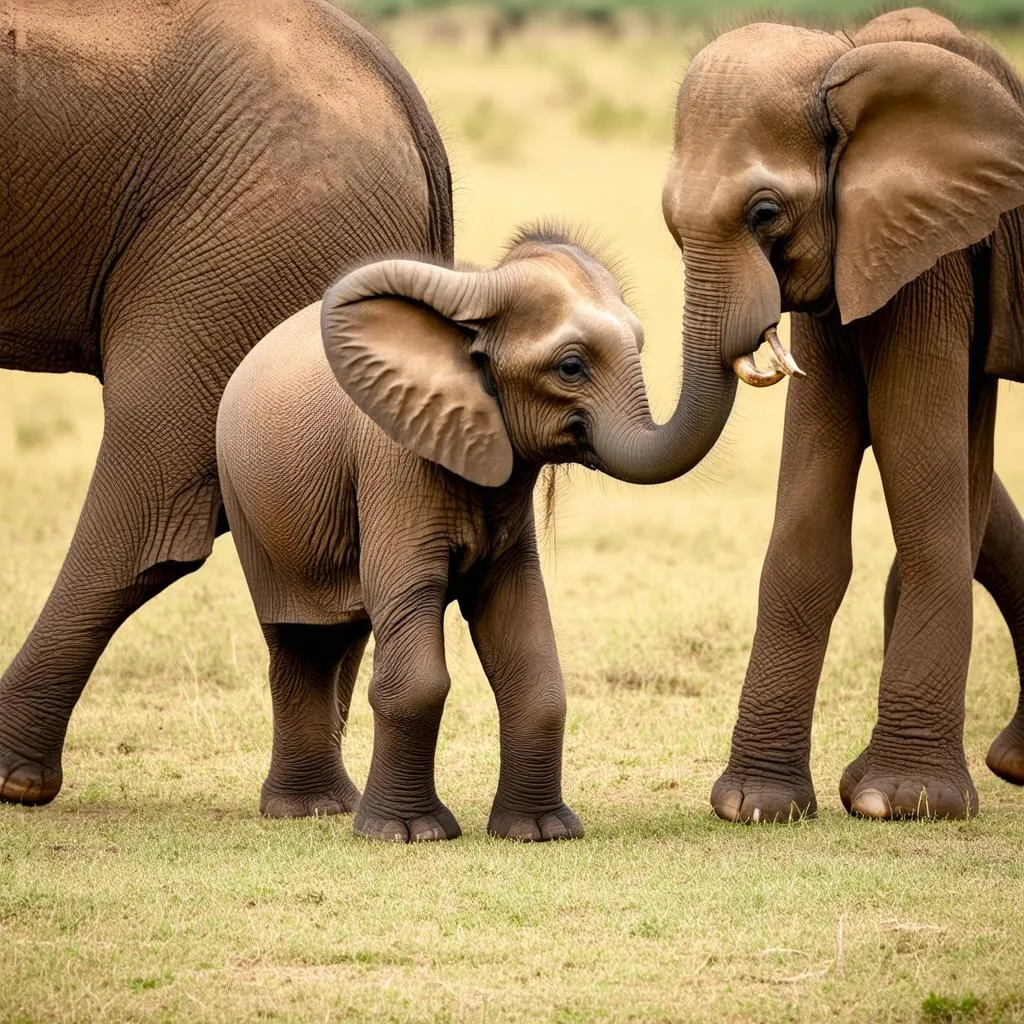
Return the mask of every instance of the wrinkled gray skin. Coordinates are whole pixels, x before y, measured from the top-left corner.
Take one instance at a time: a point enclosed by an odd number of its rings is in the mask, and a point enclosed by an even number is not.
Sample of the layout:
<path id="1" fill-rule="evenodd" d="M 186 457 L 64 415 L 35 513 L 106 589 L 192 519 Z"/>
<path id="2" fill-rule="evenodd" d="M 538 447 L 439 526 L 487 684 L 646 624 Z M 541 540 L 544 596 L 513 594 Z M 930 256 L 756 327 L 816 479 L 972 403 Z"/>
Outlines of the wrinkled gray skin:
<path id="1" fill-rule="evenodd" d="M 61 754 L 69 717 L 99 655 L 120 623 L 169 583 L 202 565 L 224 523 L 215 459 L 215 416 L 223 385 L 249 348 L 275 325 L 316 299 L 345 267 L 393 253 L 424 255 L 442 262 L 453 258 L 449 169 L 441 141 L 413 83 L 385 46 L 322 0 L 53 0 L 0 2 L 0 365 L 24 370 L 90 373 L 103 381 L 105 429 L 93 479 L 64 565 L 37 623 L 0 683 L 0 800 L 37 804 L 52 800 L 62 784 Z"/>
<path id="2" fill-rule="evenodd" d="M 829 630 L 850 578 L 852 502 L 863 451 L 871 443 L 880 470 L 899 557 L 887 593 L 887 640 L 875 727 L 868 748 L 848 767 L 839 790 L 848 810 L 869 817 L 968 816 L 978 807 L 963 748 L 964 694 L 972 627 L 971 579 L 975 571 L 1000 603 L 1024 667 L 1024 523 L 993 473 L 992 441 L 998 377 L 1024 381 L 1024 88 L 995 50 L 925 10 L 911 9 L 876 18 L 852 36 L 757 23 L 721 36 L 694 58 L 679 93 L 675 150 L 663 198 L 666 221 L 683 252 L 686 274 L 685 359 L 716 370 L 687 384 L 689 402 L 703 410 L 712 444 L 732 402 L 720 374 L 752 353 L 783 311 L 792 311 L 792 354 L 807 376 L 790 384 L 774 528 L 761 579 L 758 622 L 727 768 L 711 792 L 714 810 L 726 820 L 782 820 L 817 809 L 809 767 L 812 712 Z M 989 751 L 989 766 L 1011 782 L 1024 783 L 1024 716 L 1020 710 Z"/>
<path id="3" fill-rule="evenodd" d="M 570 237 L 542 230 L 520 234 L 493 271 L 453 271 L 405 260 L 366 266 L 339 280 L 319 303 L 285 321 L 247 356 L 225 389 L 218 422 L 218 459 L 228 518 L 270 651 L 275 743 L 260 810 L 275 817 L 356 811 L 354 830 L 363 836 L 401 842 L 455 838 L 461 829 L 435 791 L 433 768 L 438 729 L 450 681 L 444 655 L 443 616 L 447 603 L 458 600 L 498 703 L 502 768 L 488 826 L 491 835 L 534 841 L 582 836 L 582 825 L 561 798 L 561 765 L 566 697 L 538 558 L 531 497 L 542 464 L 574 461 L 607 469 L 606 447 L 620 452 L 651 419 L 639 364 L 643 333 L 610 273 Z M 370 697 L 376 725 L 371 769 L 362 800 L 340 761 L 339 740 L 371 622 L 376 642 Z"/>

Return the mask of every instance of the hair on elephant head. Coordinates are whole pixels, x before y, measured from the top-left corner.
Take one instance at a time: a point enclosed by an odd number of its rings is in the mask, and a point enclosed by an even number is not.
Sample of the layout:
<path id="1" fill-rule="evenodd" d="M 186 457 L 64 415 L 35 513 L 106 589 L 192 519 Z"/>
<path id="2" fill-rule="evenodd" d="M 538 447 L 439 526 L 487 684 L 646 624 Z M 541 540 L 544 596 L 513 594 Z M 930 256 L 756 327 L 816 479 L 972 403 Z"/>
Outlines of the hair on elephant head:
<path id="1" fill-rule="evenodd" d="M 783 310 L 821 313 L 837 306 L 844 324 L 874 312 L 940 258 L 992 236 L 1005 213 L 1024 203 L 1024 111 L 1006 84 L 967 57 L 938 42 L 961 34 L 945 19 L 918 11 L 913 39 L 896 38 L 880 23 L 907 16 L 907 11 L 875 20 L 876 32 L 852 45 L 848 36 L 783 25 L 753 24 L 721 35 L 697 55 L 686 74 L 678 97 L 675 148 L 662 198 L 666 223 L 683 251 L 686 267 L 685 352 L 709 352 L 750 384 L 772 384 L 794 369 L 777 343 L 775 372 L 757 371 L 751 355 L 765 339 L 770 341 Z M 718 383 L 697 384 L 694 401 L 717 399 Z"/>
<path id="2" fill-rule="evenodd" d="M 346 275 L 328 290 L 321 311 L 322 336 L 332 370 L 348 396 L 396 442 L 475 483 L 495 487 L 509 479 L 515 457 L 532 464 L 577 462 L 625 480 L 642 479 L 660 432 L 651 419 L 641 367 L 643 328 L 625 302 L 619 282 L 589 244 L 560 229 L 543 227 L 520 230 L 495 269 L 450 269 L 412 260 L 392 260 L 365 266 Z M 671 460 L 662 460 L 660 479 L 677 475 Z"/>

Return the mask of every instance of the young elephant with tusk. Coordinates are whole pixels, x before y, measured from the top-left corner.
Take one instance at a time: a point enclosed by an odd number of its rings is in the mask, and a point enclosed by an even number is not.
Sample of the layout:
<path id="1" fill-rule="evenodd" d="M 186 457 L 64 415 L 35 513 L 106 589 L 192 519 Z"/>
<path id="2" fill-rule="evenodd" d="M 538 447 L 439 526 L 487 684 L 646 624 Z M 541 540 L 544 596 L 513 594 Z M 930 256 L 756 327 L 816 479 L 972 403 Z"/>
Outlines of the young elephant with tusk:
<path id="1" fill-rule="evenodd" d="M 1024 522 L 993 470 L 998 378 L 1024 381 L 1024 83 L 995 49 L 925 9 L 886 12 L 850 34 L 755 22 L 721 35 L 694 57 L 679 91 L 673 157 L 663 193 L 663 213 L 685 261 L 684 366 L 698 366 L 684 392 L 710 426 L 700 439 L 709 451 L 732 409 L 736 377 L 760 387 L 801 372 L 776 335 L 781 313 L 790 311 L 792 348 L 808 375 L 788 390 L 774 526 L 760 582 L 758 617 L 728 764 L 711 791 L 717 815 L 731 821 L 786 821 L 818 808 L 809 764 L 815 699 L 832 623 L 852 575 L 851 524 L 861 458 L 870 445 L 878 466 L 897 550 L 887 589 L 877 722 L 862 753 L 849 764 L 839 783 L 840 798 L 850 813 L 871 818 L 968 817 L 979 804 L 964 750 L 965 691 L 972 636 L 972 575 L 989 589 L 1010 626 L 1024 683 Z M 1024 786 L 1024 700 L 989 749 L 986 763 L 1000 778 Z M 752 352 L 768 340 L 777 365 L 769 372 L 758 370 Z"/>
<path id="2" fill-rule="evenodd" d="M 218 462 L 227 514 L 268 647 L 274 720 L 273 756 L 260 803 L 264 815 L 293 816 L 354 811 L 357 834 L 397 842 L 456 838 L 461 828 L 436 794 L 433 767 L 439 724 L 449 685 L 442 626 L 445 605 L 457 599 L 496 697 L 500 724 L 501 767 L 488 827 L 492 835 L 531 841 L 581 837 L 583 826 L 561 798 L 561 760 L 566 697 L 537 552 L 531 492 L 543 464 L 576 462 L 628 479 L 630 451 L 658 432 L 651 420 L 640 364 L 643 331 L 611 273 L 580 242 L 558 231 L 539 229 L 518 233 L 496 270 L 452 270 L 408 259 L 356 268 L 330 287 L 323 301 L 294 315 L 260 342 L 235 372 L 222 397 L 217 432 Z M 370 697 L 375 723 L 373 759 L 362 797 L 346 774 L 338 749 L 356 674 L 372 626 L 376 643 Z"/>

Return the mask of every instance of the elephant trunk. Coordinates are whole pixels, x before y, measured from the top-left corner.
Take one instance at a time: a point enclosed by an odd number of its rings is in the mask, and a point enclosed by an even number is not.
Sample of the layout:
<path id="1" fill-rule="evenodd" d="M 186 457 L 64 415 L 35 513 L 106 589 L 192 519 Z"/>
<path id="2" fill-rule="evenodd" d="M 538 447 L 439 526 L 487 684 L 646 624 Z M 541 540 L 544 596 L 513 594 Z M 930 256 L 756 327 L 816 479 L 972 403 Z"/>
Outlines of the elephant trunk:
<path id="1" fill-rule="evenodd" d="M 735 397 L 737 378 L 762 386 L 773 383 L 785 375 L 804 375 L 778 339 L 775 329 L 780 317 L 780 295 L 774 274 L 763 256 L 743 273 L 729 273 L 729 268 L 688 247 L 683 334 L 683 381 L 676 407 L 668 422 L 658 426 L 652 419 L 645 399 L 639 412 L 626 422 L 595 424 L 593 445 L 605 473 L 630 483 L 651 484 L 672 480 L 691 470 L 705 457 L 717 441 L 729 417 Z M 767 373 L 757 370 L 752 354 L 762 339 L 771 342 L 776 369 Z M 646 396 L 638 364 L 636 386 Z M 729 301 L 729 295 L 744 295 L 745 301 Z M 730 287 L 731 280 L 742 282 L 742 286 Z"/>
<path id="2" fill-rule="evenodd" d="M 644 396 L 641 408 L 627 421 L 595 423 L 593 445 L 604 472 L 625 482 L 641 484 L 656 484 L 674 479 L 690 471 L 706 456 L 718 439 L 729 417 L 735 397 L 737 379 L 730 366 L 721 360 L 715 319 L 702 314 L 688 295 L 684 324 L 683 381 L 675 409 L 668 421 L 660 425 L 654 423 L 647 404 L 642 372 L 638 361 L 635 370 L 636 379 L 629 384 Z"/>

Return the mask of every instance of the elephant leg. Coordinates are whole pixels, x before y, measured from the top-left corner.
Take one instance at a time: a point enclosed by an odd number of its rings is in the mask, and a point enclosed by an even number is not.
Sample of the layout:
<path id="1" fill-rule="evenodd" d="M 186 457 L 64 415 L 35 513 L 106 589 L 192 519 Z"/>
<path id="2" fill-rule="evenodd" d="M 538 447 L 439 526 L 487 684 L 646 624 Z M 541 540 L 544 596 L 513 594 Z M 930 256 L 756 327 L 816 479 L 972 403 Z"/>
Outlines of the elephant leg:
<path id="1" fill-rule="evenodd" d="M 575 813 L 563 802 L 561 785 L 563 742 L 566 707 L 564 685 L 535 540 L 532 534 L 502 557 L 487 578 L 467 611 L 473 641 L 493 690 L 499 713 L 501 759 L 498 786 L 487 825 L 492 836 L 532 842 L 582 837 L 584 829 Z"/>
<path id="2" fill-rule="evenodd" d="M 986 759 L 987 767 L 1002 779 L 1016 785 L 1024 785 L 1024 521 L 1012 499 L 997 477 L 993 483 L 991 510 L 974 577 L 989 591 L 1009 627 L 1014 647 L 1021 689 L 1016 710 L 1011 720 L 991 744 Z"/>
<path id="3" fill-rule="evenodd" d="M 374 715 L 374 743 L 368 779 L 354 819 L 354 832 L 364 837 L 394 842 L 411 842 L 457 838 L 462 831 L 451 811 L 437 797 L 434 778 L 434 762 L 438 732 L 450 681 L 444 657 L 443 616 L 447 579 L 424 580 L 422 573 L 392 564 L 388 574 L 395 585 L 384 608 L 373 599 L 374 583 L 363 574 L 376 639 L 374 666 L 369 693 Z M 399 581 L 403 575 L 407 581 L 403 587 Z"/>
<path id="4" fill-rule="evenodd" d="M 354 684 L 370 630 L 368 622 L 329 625 L 274 624 L 262 626 L 270 654 L 270 682 L 273 710 L 273 743 L 270 769 L 261 791 L 260 812 L 267 817 L 286 818 L 354 812 L 361 795 L 344 768 L 341 756 L 341 742 Z"/>
<path id="5" fill-rule="evenodd" d="M 883 653 L 888 650 L 899 599 L 900 583 L 898 554 L 893 560 L 886 582 L 883 601 Z M 869 747 L 865 747 L 857 757 L 846 766 L 840 779 L 839 788 L 840 799 L 846 810 L 850 812 L 853 792 L 863 775 Z"/>
<path id="6" fill-rule="evenodd" d="M 989 513 L 992 472 L 992 438 L 995 414 L 996 382 L 970 377 L 969 312 L 960 321 L 956 311 L 912 284 L 886 338 L 873 346 L 869 359 L 868 398 L 871 436 L 886 497 L 899 560 L 898 592 L 889 596 L 895 611 L 884 660 L 879 692 L 878 717 L 867 751 L 850 767 L 844 788 L 851 813 L 874 818 L 917 817 L 961 818 L 977 812 L 977 796 L 963 750 L 964 695 L 971 642 L 973 569 Z"/>
<path id="7" fill-rule="evenodd" d="M 132 458 L 132 452 L 107 431 L 69 551 L 52 590 L 28 638 L 0 680 L 0 801 L 32 805 L 48 803 L 62 787 L 62 751 L 70 716 L 95 665 L 117 628 L 139 607 L 176 580 L 202 566 L 204 558 L 162 561 L 139 571 L 139 556 L 157 499 L 158 470 L 147 474 Z"/>
<path id="8" fill-rule="evenodd" d="M 1011 630 L 1018 653 L 1018 663 L 1024 666 L 1024 527 L 1016 508 L 992 469 L 997 382 L 978 374 L 973 380 L 969 429 L 971 549 L 976 560 L 975 576 L 994 596 Z M 900 562 L 898 554 L 894 558 L 887 578 L 884 597 L 883 651 L 888 653 L 901 594 Z M 864 749 L 845 769 L 840 782 L 840 796 L 845 808 L 850 811 L 853 793 L 863 776 L 871 746 Z M 1020 528 L 1018 542 L 1022 545 L 1019 554 L 1014 553 L 1014 530 Z"/>
<path id="9" fill-rule="evenodd" d="M 867 441 L 861 372 L 853 356 L 822 324 L 802 316 L 793 316 L 793 351 L 808 377 L 789 386 L 774 526 L 761 577 L 756 635 L 741 696 L 728 767 L 712 788 L 711 803 L 718 816 L 731 821 L 782 821 L 817 811 L 809 764 L 811 728 L 816 692 L 831 625 L 844 595 L 852 571 L 851 528 L 856 481 Z"/>

